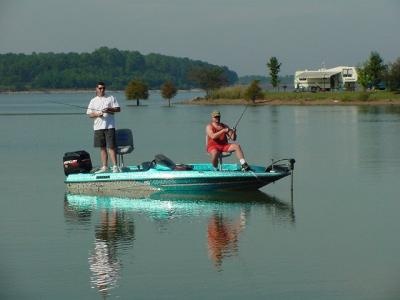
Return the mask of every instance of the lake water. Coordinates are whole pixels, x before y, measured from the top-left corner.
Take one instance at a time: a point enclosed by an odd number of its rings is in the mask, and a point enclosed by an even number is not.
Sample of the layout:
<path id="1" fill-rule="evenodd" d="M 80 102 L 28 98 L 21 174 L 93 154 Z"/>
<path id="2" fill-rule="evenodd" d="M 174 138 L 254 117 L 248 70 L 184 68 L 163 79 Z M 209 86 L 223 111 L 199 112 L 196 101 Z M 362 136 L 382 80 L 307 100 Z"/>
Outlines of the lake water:
<path id="1" fill-rule="evenodd" d="M 0 94 L 1 159 L 0 262 L 0 299 L 328 299 L 400 299 L 399 183 L 400 163 L 400 107 L 306 106 L 249 107 L 238 127 L 238 138 L 250 163 L 268 165 L 272 158 L 296 158 L 293 198 L 290 192 L 290 177 L 263 188 L 260 192 L 194 195 L 155 195 L 152 200 L 110 197 L 66 197 L 61 157 L 65 152 L 84 149 L 90 152 L 94 164 L 99 165 L 99 153 L 92 146 L 92 121 L 83 114 L 87 105 L 93 93 L 55 94 Z M 179 100 L 197 97 L 199 93 L 180 92 L 170 108 L 155 91 L 148 101 L 142 101 L 140 108 L 125 100 L 122 93 L 115 93 L 122 107 L 122 112 L 117 115 L 117 126 L 133 129 L 136 148 L 134 152 L 125 158 L 125 163 L 136 164 L 150 160 L 160 152 L 177 162 L 203 162 L 209 159 L 204 149 L 204 127 L 214 106 L 193 106 L 176 104 Z M 233 125 L 243 111 L 244 106 L 219 106 L 223 121 Z M 69 103 L 76 106 L 57 104 L 53 102 Z"/>

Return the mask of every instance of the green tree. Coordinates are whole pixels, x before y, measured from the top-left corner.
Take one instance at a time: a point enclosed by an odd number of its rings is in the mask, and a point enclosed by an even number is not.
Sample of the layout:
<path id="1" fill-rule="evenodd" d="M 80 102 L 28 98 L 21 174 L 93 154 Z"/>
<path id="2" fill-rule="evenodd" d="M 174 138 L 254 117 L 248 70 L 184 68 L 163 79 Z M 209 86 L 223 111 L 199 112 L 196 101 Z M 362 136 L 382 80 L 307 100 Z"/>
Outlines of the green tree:
<path id="1" fill-rule="evenodd" d="M 146 100 L 149 96 L 149 92 L 148 85 L 139 79 L 133 79 L 133 80 L 129 82 L 125 90 L 125 93 L 127 100 L 131 100 L 136 99 L 137 103 L 137 106 L 139 106 L 139 100 L 142 99 Z"/>
<path id="2" fill-rule="evenodd" d="M 254 80 L 248 87 L 245 91 L 245 93 L 244 95 L 246 100 L 251 100 L 254 104 L 256 99 L 261 99 L 265 96 L 264 95 L 260 86 L 259 85 L 259 80 Z"/>
<path id="3" fill-rule="evenodd" d="M 358 78 L 357 82 L 362 86 L 363 90 L 366 90 L 370 85 L 372 81 L 372 78 L 368 72 L 366 67 L 366 63 L 364 63 L 364 65 L 357 67 L 357 74 Z"/>
<path id="4" fill-rule="evenodd" d="M 201 88 L 205 90 L 207 99 L 209 98 L 212 91 L 226 85 L 228 81 L 225 73 L 223 68 L 217 67 L 212 68 L 208 67 L 197 67 L 192 69 L 189 73 L 188 77 L 192 80 L 198 83 Z"/>
<path id="5" fill-rule="evenodd" d="M 276 57 L 271 57 L 268 63 L 267 64 L 268 69 L 269 67 L 269 72 L 271 79 L 271 83 L 274 88 L 275 88 L 278 86 L 279 82 L 278 73 L 279 75 L 281 64 Z"/>
<path id="6" fill-rule="evenodd" d="M 364 89 L 369 88 L 374 88 L 378 86 L 384 79 L 387 70 L 387 66 L 383 63 L 383 59 L 380 56 L 378 52 L 372 51 L 367 61 L 364 62 L 361 67 L 358 68 L 358 78 L 359 76 L 358 82 L 362 85 Z M 360 76 L 361 73 L 361 78 Z"/>
<path id="7" fill-rule="evenodd" d="M 383 60 L 379 54 L 378 52 L 371 52 L 366 69 L 369 74 L 371 77 L 372 82 L 371 82 L 373 87 L 376 87 L 383 81 L 385 72 L 387 70 L 387 66 L 385 65 Z"/>
<path id="8" fill-rule="evenodd" d="M 135 72 L 142 71 L 145 69 L 145 61 L 143 55 L 136 51 L 128 52 L 130 51 L 125 51 L 124 53 L 126 57 L 125 70 L 126 73 L 131 73 Z"/>
<path id="9" fill-rule="evenodd" d="M 162 86 L 161 89 L 161 93 L 163 98 L 168 100 L 168 105 L 170 108 L 171 104 L 170 105 L 171 98 L 174 98 L 178 91 L 174 84 L 170 81 L 166 81 Z"/>
<path id="10" fill-rule="evenodd" d="M 389 65 L 388 71 L 386 77 L 386 82 L 388 86 L 391 91 L 395 91 L 400 90 L 400 56 L 395 62 Z"/>

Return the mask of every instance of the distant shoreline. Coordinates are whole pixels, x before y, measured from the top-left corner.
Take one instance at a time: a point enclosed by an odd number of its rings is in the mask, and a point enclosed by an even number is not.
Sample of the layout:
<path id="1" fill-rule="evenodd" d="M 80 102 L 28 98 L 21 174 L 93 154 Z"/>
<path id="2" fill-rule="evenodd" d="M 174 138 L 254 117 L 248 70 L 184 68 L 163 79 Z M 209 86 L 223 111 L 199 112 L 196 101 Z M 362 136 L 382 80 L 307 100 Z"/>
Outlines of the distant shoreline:
<path id="1" fill-rule="evenodd" d="M 257 100 L 253 103 L 243 99 L 214 99 L 210 100 L 197 98 L 195 99 L 184 101 L 181 103 L 192 105 L 246 105 L 263 106 L 268 105 L 275 106 L 284 105 L 291 106 L 289 105 L 306 106 L 330 106 L 334 105 L 347 106 L 361 106 L 394 105 L 400 105 L 400 100 L 398 99 L 367 100 L 363 101 L 359 100 L 354 100 L 342 101 L 334 99 L 312 100 L 314 99 L 284 99 L 286 100 L 278 99 L 269 99 Z"/>
<path id="2" fill-rule="evenodd" d="M 93 89 L 59 89 L 41 90 L 37 90 L 17 91 L 0 91 L 0 94 L 52 94 L 71 93 L 88 93 L 92 92 L 93 94 L 95 91 L 94 87 Z"/>
<path id="3" fill-rule="evenodd" d="M 35 90 L 15 91 L 0 90 L 0 94 L 49 94 L 70 93 L 93 93 L 95 92 L 95 88 L 91 88 L 93 89 L 51 89 Z M 191 89 L 189 90 L 180 90 L 177 92 L 182 91 L 195 92 L 202 91 L 199 89 Z M 109 94 L 110 93 L 115 92 L 124 92 L 124 90 L 116 90 L 108 89 Z M 154 90 L 148 90 L 151 91 L 160 91 L 156 89 Z"/>
<path id="4" fill-rule="evenodd" d="M 195 105 L 208 105 L 212 106 L 219 105 L 245 105 L 264 106 L 268 105 L 273 106 L 289 106 L 293 105 L 300 106 L 361 106 L 400 105 L 400 96 L 393 99 L 384 99 L 352 100 L 324 99 L 314 99 L 306 97 L 302 98 L 268 99 L 260 99 L 253 102 L 242 99 L 207 99 L 198 97 L 198 98 L 183 100 L 174 103 L 176 104 Z M 0 91 L 0 94 L 51 94 L 74 93 L 94 93 L 94 89 L 51 89 L 47 90 L 12 91 Z M 125 92 L 122 90 L 111 90 L 108 92 Z M 184 91 L 199 91 L 197 88 L 192 90 L 181 90 Z M 156 89 L 151 91 L 157 91 Z"/>

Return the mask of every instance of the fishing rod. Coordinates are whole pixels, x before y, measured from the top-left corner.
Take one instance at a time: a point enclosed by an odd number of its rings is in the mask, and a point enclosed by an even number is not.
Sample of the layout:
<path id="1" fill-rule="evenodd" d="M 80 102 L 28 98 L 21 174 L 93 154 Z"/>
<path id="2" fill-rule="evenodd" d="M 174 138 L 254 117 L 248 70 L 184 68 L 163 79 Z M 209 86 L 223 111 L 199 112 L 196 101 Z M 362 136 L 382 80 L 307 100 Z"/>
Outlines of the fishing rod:
<path id="1" fill-rule="evenodd" d="M 248 107 L 248 104 L 246 104 L 245 108 L 240 116 L 238 120 L 233 128 L 234 131 L 236 131 L 236 129 L 243 116 L 246 111 Z"/>
<path id="2" fill-rule="evenodd" d="M 66 103 L 54 101 L 50 101 L 48 102 L 53 103 L 63 105 L 74 107 L 80 108 L 83 109 L 88 109 L 88 107 L 77 105 Z M 96 109 L 92 109 L 91 110 L 97 111 L 101 111 L 103 110 Z"/>

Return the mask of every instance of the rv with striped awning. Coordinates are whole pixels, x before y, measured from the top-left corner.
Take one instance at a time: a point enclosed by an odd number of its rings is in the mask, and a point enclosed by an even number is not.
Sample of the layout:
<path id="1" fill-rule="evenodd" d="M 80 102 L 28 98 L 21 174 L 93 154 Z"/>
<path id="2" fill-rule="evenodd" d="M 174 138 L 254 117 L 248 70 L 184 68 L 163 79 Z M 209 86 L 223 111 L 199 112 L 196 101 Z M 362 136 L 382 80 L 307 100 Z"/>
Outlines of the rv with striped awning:
<path id="1" fill-rule="evenodd" d="M 329 69 L 323 68 L 316 70 L 304 70 L 296 71 L 294 79 L 294 86 L 296 90 L 301 91 L 319 91 L 342 90 L 355 90 L 357 79 L 357 72 L 355 67 L 341 66 Z"/>

